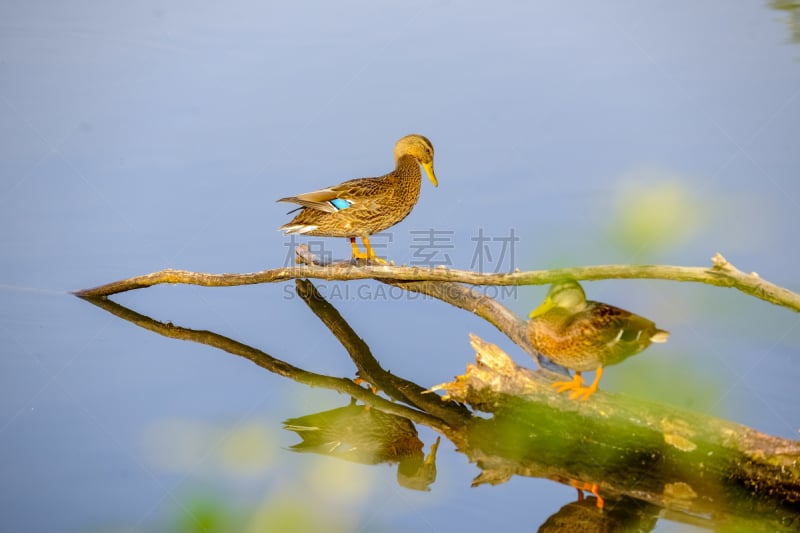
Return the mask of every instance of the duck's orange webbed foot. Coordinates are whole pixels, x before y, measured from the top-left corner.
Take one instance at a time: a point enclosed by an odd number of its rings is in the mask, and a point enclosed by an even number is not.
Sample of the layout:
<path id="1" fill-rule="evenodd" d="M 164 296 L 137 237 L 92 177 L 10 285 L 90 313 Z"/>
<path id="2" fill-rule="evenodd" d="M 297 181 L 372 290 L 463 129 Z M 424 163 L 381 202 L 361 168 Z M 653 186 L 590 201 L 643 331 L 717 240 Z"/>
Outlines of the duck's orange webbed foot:
<path id="1" fill-rule="evenodd" d="M 561 393 L 568 390 L 574 390 L 576 389 L 587 388 L 583 386 L 585 383 L 582 377 L 580 372 L 575 372 L 573 379 L 569 381 L 560 381 L 552 383 L 551 387 L 556 389 L 556 393 Z"/>
<path id="2" fill-rule="evenodd" d="M 556 388 L 557 392 L 560 393 L 571 389 L 570 399 L 586 400 L 597 391 L 598 386 L 600 379 L 602 376 L 602 367 L 599 367 L 596 372 L 596 378 L 590 386 L 586 386 L 580 372 L 576 371 L 572 381 L 560 382 L 556 382 L 551 385 L 551 387 Z"/>
<path id="3" fill-rule="evenodd" d="M 352 250 L 352 258 L 357 260 L 358 259 L 366 260 L 368 263 L 387 264 L 387 262 L 384 258 L 377 257 L 369 241 L 368 237 L 364 236 L 362 239 L 366 252 L 361 252 L 355 242 L 356 238 L 350 238 Z"/>
<path id="4" fill-rule="evenodd" d="M 351 259 L 355 261 L 360 260 L 368 260 L 368 254 L 361 251 L 356 243 L 356 238 L 352 237 L 349 238 L 352 250 L 352 254 Z"/>

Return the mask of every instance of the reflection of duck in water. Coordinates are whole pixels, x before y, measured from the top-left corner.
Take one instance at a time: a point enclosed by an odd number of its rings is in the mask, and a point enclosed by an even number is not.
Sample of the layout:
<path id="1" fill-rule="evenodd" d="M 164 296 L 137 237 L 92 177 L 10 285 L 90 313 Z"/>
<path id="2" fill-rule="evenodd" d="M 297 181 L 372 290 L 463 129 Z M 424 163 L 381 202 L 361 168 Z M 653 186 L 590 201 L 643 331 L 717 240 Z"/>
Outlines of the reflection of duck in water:
<path id="1" fill-rule="evenodd" d="M 349 238 L 352 249 L 352 258 L 386 262 L 376 256 L 367 237 L 385 230 L 403 220 L 411 211 L 417 202 L 421 185 L 421 164 L 433 185 L 438 185 L 433 166 L 434 149 L 430 141 L 422 135 L 408 135 L 397 141 L 394 150 L 395 170 L 381 177 L 353 179 L 334 186 L 277 200 L 300 205 L 300 212 L 291 221 L 280 228 L 288 234 L 294 233 L 320 236 Z M 356 244 L 356 237 L 361 237 L 367 251 L 361 253 Z"/>
<path id="2" fill-rule="evenodd" d="M 353 401 L 347 406 L 291 419 L 284 421 L 284 428 L 296 432 L 303 440 L 289 448 L 294 451 L 316 453 L 336 457 L 361 464 L 398 463 L 397 479 L 399 484 L 407 488 L 417 490 L 427 490 L 436 479 L 435 457 L 439 442 L 438 438 L 427 457 L 422 453 L 423 445 L 413 424 L 406 418 L 382 412 L 368 406 L 358 405 Z"/>
<path id="3" fill-rule="evenodd" d="M 657 522 L 657 509 L 650 504 L 624 497 L 620 499 L 608 502 L 605 510 L 598 506 L 598 499 L 592 495 L 583 499 L 582 494 L 578 500 L 565 505 L 547 519 L 538 529 L 538 533 L 597 533 L 626 532 L 633 531 L 645 533 L 653 530 Z"/>
<path id="4" fill-rule="evenodd" d="M 669 332 L 657 328 L 652 321 L 630 312 L 601 302 L 587 301 L 582 287 L 574 280 L 566 280 L 552 285 L 543 303 L 529 315 L 528 334 L 534 347 L 556 363 L 575 371 L 573 381 L 557 382 L 552 385 L 560 392 L 572 390 L 571 398 L 586 399 L 596 391 L 605 366 L 616 364 L 642 351 L 652 343 L 666 342 Z M 596 376 L 592 385 L 586 387 L 580 373 L 596 369 Z"/>

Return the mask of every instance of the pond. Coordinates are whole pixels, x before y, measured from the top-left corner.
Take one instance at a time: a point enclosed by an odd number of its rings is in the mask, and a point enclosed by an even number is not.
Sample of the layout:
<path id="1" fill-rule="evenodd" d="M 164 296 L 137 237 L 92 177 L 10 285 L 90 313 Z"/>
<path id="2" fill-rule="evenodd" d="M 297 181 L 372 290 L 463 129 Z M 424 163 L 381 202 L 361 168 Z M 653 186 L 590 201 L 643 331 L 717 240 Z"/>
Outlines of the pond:
<path id="1" fill-rule="evenodd" d="M 433 142 L 438 187 L 423 179 L 419 201 L 407 219 L 372 239 L 377 254 L 402 265 L 496 273 L 608 264 L 655 264 L 708 267 L 718 251 L 739 269 L 799 293 L 798 260 L 800 57 L 797 7 L 779 2 L 503 4 L 438 2 L 305 4 L 242 2 L 201 6 L 147 1 L 124 6 L 94 2 L 10 4 L 0 8 L 0 247 L 0 347 L 0 508 L 9 531 L 367 531 L 533 531 L 579 496 L 569 479 L 517 474 L 502 483 L 470 486 L 482 471 L 456 443 L 433 426 L 351 404 L 351 394 L 277 374 L 221 347 L 170 333 L 186 330 L 229 340 L 308 372 L 348 380 L 357 374 L 347 349 L 296 291 L 295 280 L 231 287 L 160 285 L 113 295 L 110 301 L 135 314 L 121 317 L 70 292 L 169 268 L 212 273 L 247 273 L 294 265 L 296 246 L 306 244 L 323 258 L 346 259 L 351 254 L 347 239 L 281 235 L 291 206 L 274 200 L 391 170 L 393 144 L 403 135 L 420 132 Z M 588 297 L 643 314 L 671 333 L 669 340 L 605 371 L 599 392 L 716 417 L 784 439 L 798 440 L 797 384 L 800 380 L 800 315 L 730 288 L 655 279 L 584 281 Z M 532 358 L 483 318 L 435 299 L 372 280 L 315 280 L 316 289 L 387 372 L 425 388 L 452 381 L 476 359 L 469 333 L 498 345 L 521 366 L 536 368 Z M 395 456 L 297 452 L 304 425 L 357 426 L 367 418 L 374 438 L 398 436 Z M 523 318 L 542 301 L 548 286 L 476 287 Z M 655 531 L 701 531 L 715 526 L 708 516 L 654 511 L 637 526 Z"/>

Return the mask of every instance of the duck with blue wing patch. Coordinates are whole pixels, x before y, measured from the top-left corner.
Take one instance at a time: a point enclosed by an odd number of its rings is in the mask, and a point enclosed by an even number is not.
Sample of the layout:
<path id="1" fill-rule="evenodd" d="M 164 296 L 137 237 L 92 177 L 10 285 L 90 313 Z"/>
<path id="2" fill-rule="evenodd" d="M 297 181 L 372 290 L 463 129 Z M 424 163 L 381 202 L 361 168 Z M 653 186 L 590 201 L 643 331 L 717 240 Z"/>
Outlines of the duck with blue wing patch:
<path id="1" fill-rule="evenodd" d="M 379 177 L 353 179 L 334 186 L 277 200 L 298 204 L 299 213 L 291 221 L 280 228 L 287 234 L 301 234 L 331 237 L 344 237 L 350 240 L 353 260 L 361 259 L 386 263 L 383 259 L 377 257 L 369 242 L 369 236 L 387 229 L 402 221 L 411 211 L 419 198 L 421 183 L 420 164 L 434 186 L 438 185 L 433 166 L 434 148 L 425 136 L 413 134 L 401 138 L 394 147 L 395 170 Z M 365 252 L 361 252 L 356 243 L 357 236 L 361 238 L 365 247 Z"/>

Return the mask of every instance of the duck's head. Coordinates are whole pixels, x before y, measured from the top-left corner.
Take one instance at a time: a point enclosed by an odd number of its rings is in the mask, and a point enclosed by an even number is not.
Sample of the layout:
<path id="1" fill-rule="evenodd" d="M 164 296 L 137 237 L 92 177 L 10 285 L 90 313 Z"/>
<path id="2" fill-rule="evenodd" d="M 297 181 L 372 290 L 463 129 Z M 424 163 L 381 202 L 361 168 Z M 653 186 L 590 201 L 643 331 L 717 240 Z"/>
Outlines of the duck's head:
<path id="1" fill-rule="evenodd" d="M 397 141 L 394 151 L 395 164 L 403 155 L 411 155 L 421 164 L 430 180 L 434 186 L 438 186 L 438 182 L 434 172 L 433 162 L 434 150 L 432 143 L 426 137 L 416 134 L 412 134 L 404 137 Z"/>
<path id="2" fill-rule="evenodd" d="M 530 313 L 529 318 L 536 318 L 546 313 L 553 308 L 559 308 L 567 311 L 573 313 L 581 311 L 586 306 L 586 299 L 585 294 L 580 284 L 573 280 L 565 280 L 554 283 L 549 290 L 547 296 L 540 306 L 535 309 Z"/>

